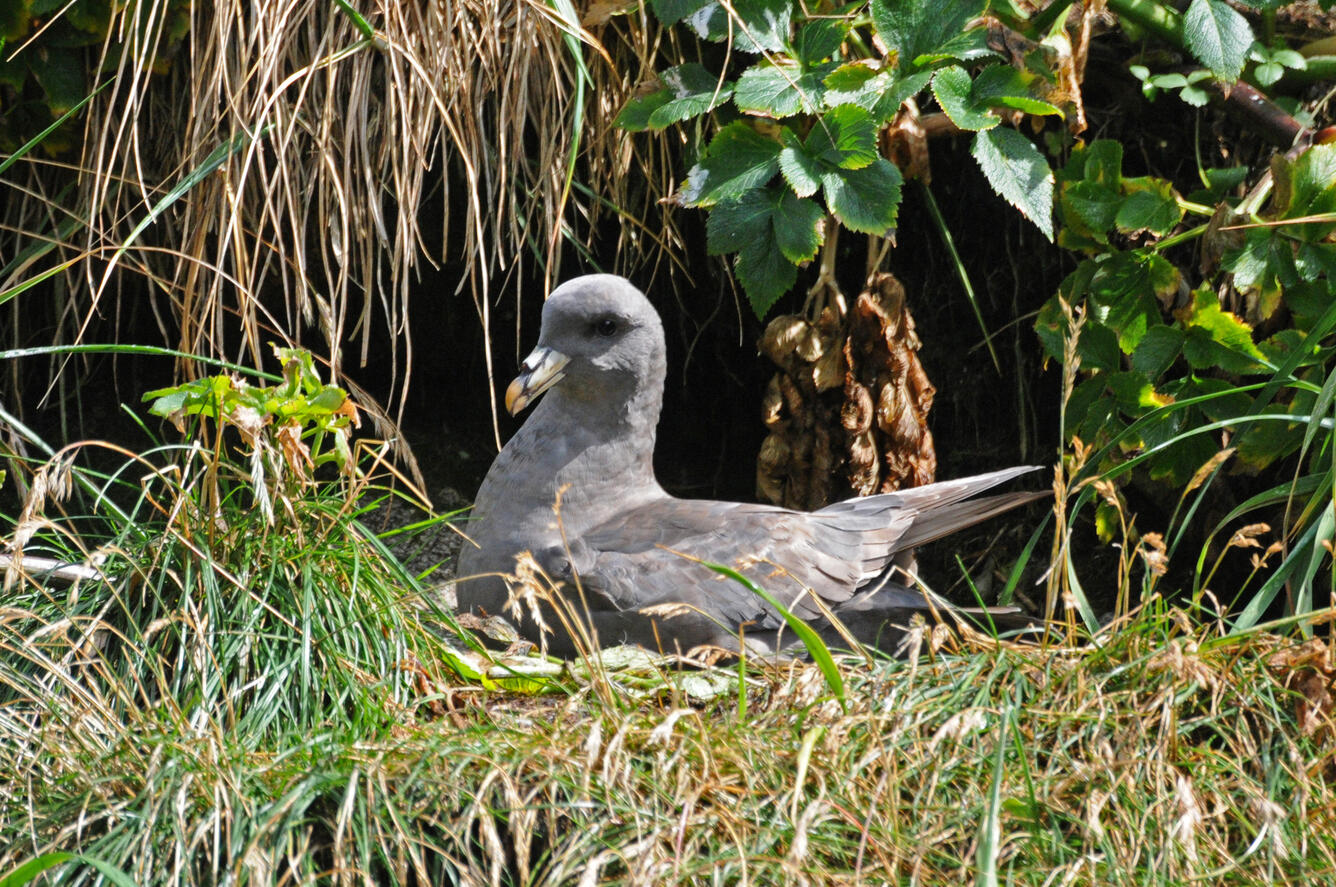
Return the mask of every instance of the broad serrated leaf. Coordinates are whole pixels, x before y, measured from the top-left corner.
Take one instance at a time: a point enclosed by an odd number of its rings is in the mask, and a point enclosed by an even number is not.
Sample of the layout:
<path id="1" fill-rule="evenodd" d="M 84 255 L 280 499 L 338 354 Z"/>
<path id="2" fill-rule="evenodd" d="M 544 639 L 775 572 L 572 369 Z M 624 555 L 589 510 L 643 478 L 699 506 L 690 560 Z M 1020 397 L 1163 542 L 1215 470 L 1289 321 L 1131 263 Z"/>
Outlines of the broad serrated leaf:
<path id="1" fill-rule="evenodd" d="M 797 266 L 784 255 L 775 228 L 775 216 L 789 192 L 780 185 L 769 188 L 752 190 L 735 199 L 720 203 L 710 212 L 707 224 L 707 249 L 713 255 L 737 253 L 735 264 L 736 273 L 758 317 L 763 317 L 776 300 L 792 287 L 797 278 Z"/>
<path id="2" fill-rule="evenodd" d="M 821 18 L 810 20 L 799 29 L 794 41 L 793 52 L 802 64 L 809 66 L 825 61 L 837 53 L 848 32 L 848 24 L 845 20 L 836 18 Z"/>
<path id="3" fill-rule="evenodd" d="M 689 206 L 709 206 L 719 201 L 734 198 L 766 183 L 778 169 L 778 157 L 781 147 L 778 142 L 759 133 L 745 122 L 737 121 L 722 128 L 708 146 L 706 154 L 690 171 L 682 193 L 683 202 Z"/>
<path id="4" fill-rule="evenodd" d="M 824 102 L 832 107 L 844 104 L 855 104 L 869 110 L 875 106 L 879 98 L 892 86 L 893 78 L 890 72 L 881 69 L 870 61 L 858 61 L 840 65 L 822 81 L 825 88 Z"/>
<path id="5" fill-rule="evenodd" d="M 976 104 L 972 94 L 972 82 L 968 73 L 960 66 L 950 66 L 937 70 L 932 82 L 932 92 L 947 116 L 960 130 L 971 131 L 987 130 L 1000 124 L 1000 118 L 988 111 L 987 106 Z"/>
<path id="6" fill-rule="evenodd" d="M 845 169 L 860 169 L 873 163 L 879 155 L 877 148 L 877 127 L 867 111 L 855 105 L 842 105 L 829 111 L 821 117 L 809 134 L 806 143 L 807 153 L 825 165 Z"/>
<path id="7" fill-rule="evenodd" d="M 1063 116 L 1060 109 L 1034 95 L 1030 85 L 1038 78 L 1034 74 L 1024 73 L 1007 64 L 996 64 L 985 68 L 975 76 L 971 90 L 971 103 L 979 107 L 1004 107 L 1035 115 L 1050 115 Z"/>
<path id="8" fill-rule="evenodd" d="M 685 21 L 688 27 L 702 39 L 713 42 L 723 42 L 729 40 L 733 33 L 729 13 L 718 0 L 712 0 L 687 17 Z"/>
<path id="9" fill-rule="evenodd" d="M 951 44 L 958 45 L 965 51 L 966 44 L 960 40 L 968 23 L 982 14 L 986 4 L 981 0 L 942 0 L 930 3 L 919 0 L 872 0 L 871 9 L 873 22 L 882 41 L 898 54 L 897 65 L 901 71 L 912 71 L 936 58 L 951 57 Z"/>
<path id="10" fill-rule="evenodd" d="M 1182 220 L 1183 211 L 1178 202 L 1178 196 L 1168 181 L 1151 177 L 1123 179 L 1126 196 L 1122 199 L 1115 218 L 1115 226 L 1124 234 L 1135 234 L 1142 231 L 1149 231 L 1158 236 L 1165 236 Z"/>
<path id="11" fill-rule="evenodd" d="M 1222 267 L 1234 274 L 1234 285 L 1240 290 L 1267 301 L 1274 300 L 1300 280 L 1295 263 L 1295 255 L 1289 240 L 1272 228 L 1253 228 L 1244 232 L 1244 244 L 1240 249 L 1227 251 L 1222 259 Z"/>
<path id="12" fill-rule="evenodd" d="M 658 20 L 665 25 L 671 25 L 696 13 L 713 1 L 711 0 L 650 0 L 650 6 Z"/>
<path id="13" fill-rule="evenodd" d="M 786 181 L 798 196 L 809 197 L 819 189 L 821 165 L 817 158 L 811 156 L 799 137 L 786 127 L 781 134 L 781 141 L 783 145 L 778 158 L 779 168 Z"/>
<path id="14" fill-rule="evenodd" d="M 1143 336 L 1131 355 L 1131 364 L 1134 369 L 1144 374 L 1149 380 L 1154 381 L 1170 367 L 1182 352 L 1185 336 L 1182 331 L 1174 327 L 1157 325 L 1149 328 Z"/>
<path id="15" fill-rule="evenodd" d="M 1336 213 L 1336 144 L 1324 144 L 1311 147 L 1290 164 L 1277 167 L 1277 202 L 1284 202 L 1283 218 L 1292 218 Z M 1329 223 L 1305 223 L 1287 229 L 1286 233 L 1311 243 L 1324 240 L 1336 229 L 1336 225 Z"/>
<path id="16" fill-rule="evenodd" d="M 733 46 L 739 50 L 752 53 L 773 52 L 787 52 L 793 8 L 793 0 L 733 0 L 732 5 L 739 19 L 733 22 Z"/>
<path id="17" fill-rule="evenodd" d="M 901 196 L 902 177 L 897 167 L 884 158 L 878 157 L 871 165 L 857 170 L 827 169 L 822 174 L 823 192 L 829 209 L 846 228 L 862 233 L 884 235 L 894 228 Z"/>
<path id="18" fill-rule="evenodd" d="M 733 89 L 732 85 L 721 81 L 701 65 L 690 63 L 665 70 L 660 77 L 671 98 L 649 114 L 648 127 L 656 130 L 708 112 L 731 98 Z"/>
<path id="19" fill-rule="evenodd" d="M 1252 340 L 1252 328 L 1236 315 L 1221 308 L 1216 293 L 1209 287 L 1202 287 L 1194 292 L 1191 306 L 1178 313 L 1187 333 L 1182 353 L 1194 368 L 1218 367 L 1230 372 L 1244 373 L 1260 371 L 1263 355 Z"/>
<path id="20" fill-rule="evenodd" d="M 832 63 L 805 71 L 786 59 L 780 65 L 764 61 L 749 69 L 740 76 L 734 90 L 733 100 L 739 109 L 750 113 L 780 118 L 800 113 L 816 113 L 821 106 L 824 91 L 823 78 L 836 66 Z"/>
<path id="21" fill-rule="evenodd" d="M 1184 16 L 1184 39 L 1190 52 L 1218 76 L 1232 82 L 1237 79 L 1243 68 L 1249 48 L 1254 43 L 1254 35 L 1246 19 L 1222 0 L 1192 0 Z"/>
<path id="22" fill-rule="evenodd" d="M 880 123 L 890 120 L 900 109 L 904 102 L 927 88 L 933 75 L 932 70 L 925 70 L 896 79 L 889 90 L 883 93 L 872 105 L 871 111 L 875 120 Z"/>
<path id="23" fill-rule="evenodd" d="M 814 258 L 823 240 L 822 224 L 826 213 L 816 201 L 800 197 L 792 192 L 784 190 L 773 215 L 773 228 L 779 249 L 788 260 L 796 264 L 808 261 Z"/>
<path id="24" fill-rule="evenodd" d="M 1107 243 L 1106 232 L 1112 228 L 1122 203 L 1122 197 L 1117 191 L 1097 182 L 1079 181 L 1063 184 L 1060 194 L 1060 207 L 1065 225 L 1079 227 L 1083 233 L 1101 243 Z"/>
<path id="25" fill-rule="evenodd" d="M 1053 240 L 1052 211 L 1054 176 L 1042 154 L 1029 140 L 1014 130 L 1007 128 L 995 128 L 978 133 L 974 138 L 972 153 L 995 191 L 1036 224 L 1049 240 Z"/>
<path id="26" fill-rule="evenodd" d="M 650 118 L 654 112 L 672 100 L 672 93 L 667 89 L 661 89 L 652 93 L 628 100 L 614 120 L 616 126 L 629 131 L 638 132 L 650 129 Z"/>

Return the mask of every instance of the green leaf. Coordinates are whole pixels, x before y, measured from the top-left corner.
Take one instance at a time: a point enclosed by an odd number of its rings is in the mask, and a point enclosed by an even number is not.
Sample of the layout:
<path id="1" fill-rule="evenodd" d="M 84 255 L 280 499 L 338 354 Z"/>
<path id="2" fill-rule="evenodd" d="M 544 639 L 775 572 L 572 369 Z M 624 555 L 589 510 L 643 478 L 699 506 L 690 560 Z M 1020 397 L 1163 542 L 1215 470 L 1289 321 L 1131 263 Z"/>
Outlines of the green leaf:
<path id="1" fill-rule="evenodd" d="M 1275 228 L 1251 228 L 1244 232 L 1244 243 L 1240 249 L 1225 252 L 1221 266 L 1234 274 L 1234 285 L 1240 290 L 1268 301 L 1278 299 L 1284 290 L 1294 286 L 1300 280 L 1296 266 L 1294 252 L 1288 240 L 1280 236 Z"/>
<path id="2" fill-rule="evenodd" d="M 705 156 L 689 171 L 686 184 L 682 190 L 682 201 L 689 206 L 709 206 L 719 201 L 736 197 L 766 183 L 778 169 L 778 157 L 781 147 L 778 142 L 761 134 L 745 122 L 735 121 L 719 131 L 709 145 Z"/>
<path id="3" fill-rule="evenodd" d="M 1218 76 L 1231 82 L 1237 79 L 1243 68 L 1249 48 L 1254 43 L 1254 35 L 1246 19 L 1222 0 L 1192 0 L 1184 16 L 1184 37 L 1188 50 Z"/>
<path id="4" fill-rule="evenodd" d="M 669 94 L 669 99 L 650 112 L 648 119 L 648 128 L 658 130 L 692 117 L 707 113 L 732 97 L 733 85 L 723 82 L 699 64 L 689 63 L 663 71 L 660 77 Z"/>
<path id="5" fill-rule="evenodd" d="M 891 88 L 885 92 L 875 101 L 870 109 L 875 119 L 880 123 L 890 120 L 898 112 L 905 101 L 927 88 L 933 75 L 933 71 L 925 70 L 895 80 Z"/>
<path id="6" fill-rule="evenodd" d="M 1276 202 L 1284 207 L 1283 217 L 1287 218 L 1336 213 L 1336 144 L 1323 144 L 1311 147 L 1290 164 L 1279 163 L 1275 170 L 1277 182 Z M 1308 223 L 1286 228 L 1286 233 L 1311 243 L 1324 240 L 1336 229 L 1336 224 Z"/>
<path id="7" fill-rule="evenodd" d="M 793 8 L 792 0 L 733 0 L 732 6 L 739 18 L 733 22 L 733 46 L 740 51 L 752 53 L 770 52 L 775 53 L 787 52 Z"/>
<path id="8" fill-rule="evenodd" d="M 1252 339 L 1252 328 L 1237 316 L 1221 308 L 1215 291 L 1209 287 L 1203 287 L 1193 292 L 1193 303 L 1182 318 L 1187 335 L 1183 350 L 1184 356 L 1194 368 L 1218 367 L 1229 372 L 1252 373 L 1261 371 L 1263 356 Z"/>
<path id="9" fill-rule="evenodd" d="M 614 125 L 627 131 L 640 132 L 650 129 L 650 119 L 655 112 L 673 99 L 671 91 L 665 88 L 643 96 L 635 97 L 627 101 L 614 120 Z"/>
<path id="10" fill-rule="evenodd" d="M 712 256 L 737 252 L 736 273 L 758 316 L 762 318 L 776 300 L 795 285 L 797 266 L 785 256 L 777 230 L 778 225 L 793 226 L 785 229 L 785 242 L 791 249 L 803 236 L 797 231 L 803 220 L 776 219 L 778 215 L 793 206 L 788 199 L 791 193 L 785 186 L 775 185 L 768 188 L 751 190 L 734 199 L 719 203 L 710 213 L 707 223 L 707 249 Z"/>
<path id="11" fill-rule="evenodd" d="M 891 72 L 879 68 L 875 63 L 868 60 L 861 60 L 840 65 L 822 81 L 825 88 L 824 101 L 832 107 L 844 104 L 855 104 L 870 111 L 885 92 L 891 88 L 894 79 Z"/>
<path id="12" fill-rule="evenodd" d="M 1134 369 L 1144 374 L 1149 380 L 1154 381 L 1170 367 L 1181 353 L 1185 337 L 1183 331 L 1176 328 L 1162 325 L 1155 325 L 1148 329 L 1131 355 L 1131 363 Z"/>
<path id="13" fill-rule="evenodd" d="M 1102 139 L 1092 142 L 1088 147 L 1076 149 L 1064 170 L 1064 179 L 1078 179 L 1104 185 L 1112 189 L 1119 189 L 1121 185 L 1121 167 L 1123 151 L 1121 142 L 1110 139 Z"/>
<path id="14" fill-rule="evenodd" d="M 807 153 L 827 166 L 850 170 L 863 168 L 870 165 L 880 156 L 877 147 L 877 126 L 867 111 L 855 105 L 842 105 L 831 110 L 821 117 L 809 134 L 806 143 Z"/>
<path id="15" fill-rule="evenodd" d="M 1021 134 L 1009 128 L 996 128 L 977 133 L 974 140 L 972 153 L 995 191 L 1036 224 L 1049 240 L 1053 240 L 1052 212 L 1054 177 L 1046 161 L 1035 146 Z"/>
<path id="16" fill-rule="evenodd" d="M 808 148 L 804 145 L 796 134 L 786 128 L 781 133 L 782 148 L 778 158 L 779 168 L 786 181 L 797 195 L 808 198 L 820 188 L 821 163 L 808 152 Z"/>
<path id="17" fill-rule="evenodd" d="M 1046 357 L 1061 360 L 1064 355 L 1064 343 L 1069 331 L 1069 326 L 1059 303 L 1058 295 L 1054 295 L 1040 308 L 1034 324 L 1034 329 Z"/>
<path id="18" fill-rule="evenodd" d="M 33 76 L 46 94 L 46 103 L 52 114 L 59 115 L 70 110 L 86 96 L 90 88 L 86 82 L 86 71 L 83 51 L 48 47 L 29 55 L 29 65 Z"/>
<path id="19" fill-rule="evenodd" d="M 959 66 L 950 66 L 938 70 L 933 78 L 932 87 L 934 95 L 949 119 L 960 129 L 968 131 L 986 130 L 998 125 L 1001 119 L 988 111 L 986 106 L 975 103 L 972 94 L 972 82 L 967 72 Z"/>
<path id="20" fill-rule="evenodd" d="M 1128 355 L 1133 352 L 1148 329 L 1161 323 L 1161 303 L 1167 303 L 1179 290 L 1180 273 L 1176 266 L 1156 253 L 1144 251 L 1133 251 L 1114 254 L 1100 264 L 1089 285 L 1089 292 L 1098 300 L 1098 317 L 1117 332 L 1119 349 Z"/>
<path id="21" fill-rule="evenodd" d="M 813 200 L 800 197 L 785 188 L 780 198 L 773 219 L 775 238 L 780 250 L 789 261 L 799 265 L 814 258 L 823 241 L 823 224 L 825 213 L 821 206 Z"/>
<path id="22" fill-rule="evenodd" d="M 1038 98 L 1033 94 L 1032 85 L 1037 79 L 1036 75 L 1018 70 L 1007 64 L 996 64 L 985 68 L 976 75 L 971 90 L 972 101 L 976 106 L 989 107 L 1005 107 L 1036 115 L 1051 115 L 1062 116 L 1061 110 L 1052 104 Z"/>
<path id="23" fill-rule="evenodd" d="M 1081 364 L 1085 369 L 1108 370 L 1117 370 L 1121 365 L 1122 355 L 1119 346 L 1117 333 L 1106 324 L 1095 320 L 1087 320 L 1077 344 L 1077 352 L 1081 358 Z"/>
<path id="24" fill-rule="evenodd" d="M 1144 375 L 1138 372 L 1124 371 L 1110 374 L 1107 381 L 1109 389 L 1124 411 L 1133 415 L 1139 414 L 1142 410 L 1153 409 L 1166 405 L 1170 401 L 1162 395 L 1155 391 L 1154 387 Z"/>
<path id="25" fill-rule="evenodd" d="M 886 234 L 894 227 L 901 197 L 902 177 L 897 167 L 884 158 L 878 157 L 871 165 L 858 169 L 827 169 L 821 176 L 827 206 L 843 225 L 853 231 L 881 236 Z"/>
<path id="26" fill-rule="evenodd" d="M 734 90 L 734 101 L 738 108 L 746 112 L 779 118 L 801 113 L 815 114 L 822 104 L 824 89 L 823 78 L 837 66 L 834 62 L 804 71 L 791 61 L 782 59 L 778 65 L 766 60 L 747 70 L 739 78 Z"/>
<path id="27" fill-rule="evenodd" d="M 1269 61 L 1257 66 L 1254 70 L 1254 76 L 1258 84 L 1263 87 L 1269 87 L 1277 82 L 1284 76 L 1285 68 L 1281 63 Z"/>
<path id="28" fill-rule="evenodd" d="M 1059 205 L 1065 225 L 1078 224 L 1086 230 L 1082 232 L 1102 243 L 1107 243 L 1106 232 L 1113 227 L 1124 199 L 1117 191 L 1097 182 L 1080 181 L 1065 185 L 1061 188 Z"/>
<path id="29" fill-rule="evenodd" d="M 838 18 L 821 18 L 810 20 L 799 30 L 793 46 L 793 53 L 804 66 L 811 66 L 829 59 L 838 52 L 849 30 L 849 26 L 846 20 Z"/>
<path id="30" fill-rule="evenodd" d="M 963 33 L 967 24 L 982 14 L 986 4 L 983 0 L 942 0 L 930 3 L 923 0 L 872 0 L 871 9 L 873 22 L 882 41 L 897 54 L 897 66 L 901 71 L 910 72 L 939 58 L 955 57 L 962 58 L 975 57 L 974 43 Z"/>
<path id="31" fill-rule="evenodd" d="M 670 26 L 698 12 L 711 3 L 711 0 L 650 0 L 650 5 L 656 17 L 663 25 Z"/>
<path id="32" fill-rule="evenodd" d="M 714 42 L 724 42 L 729 40 L 735 31 L 735 20 L 730 21 L 729 13 L 718 0 L 712 0 L 685 18 L 686 25 L 702 39 Z"/>
<path id="33" fill-rule="evenodd" d="M 1178 203 L 1178 196 L 1168 181 L 1151 177 L 1124 179 L 1124 189 L 1128 192 L 1118 208 L 1114 222 L 1120 232 L 1131 235 L 1147 230 L 1158 236 L 1167 235 L 1182 220 L 1183 212 Z"/>

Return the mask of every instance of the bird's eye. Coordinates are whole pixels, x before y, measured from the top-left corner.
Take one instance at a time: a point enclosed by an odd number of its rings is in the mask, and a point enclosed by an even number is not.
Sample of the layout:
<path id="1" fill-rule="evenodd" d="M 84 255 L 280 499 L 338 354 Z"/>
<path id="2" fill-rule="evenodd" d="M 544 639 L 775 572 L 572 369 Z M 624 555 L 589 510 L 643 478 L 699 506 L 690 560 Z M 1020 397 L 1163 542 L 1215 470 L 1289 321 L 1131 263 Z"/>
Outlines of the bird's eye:
<path id="1" fill-rule="evenodd" d="M 615 334 L 618 330 L 618 324 L 613 318 L 604 317 L 594 322 L 593 327 L 594 332 L 603 337 L 609 337 Z"/>

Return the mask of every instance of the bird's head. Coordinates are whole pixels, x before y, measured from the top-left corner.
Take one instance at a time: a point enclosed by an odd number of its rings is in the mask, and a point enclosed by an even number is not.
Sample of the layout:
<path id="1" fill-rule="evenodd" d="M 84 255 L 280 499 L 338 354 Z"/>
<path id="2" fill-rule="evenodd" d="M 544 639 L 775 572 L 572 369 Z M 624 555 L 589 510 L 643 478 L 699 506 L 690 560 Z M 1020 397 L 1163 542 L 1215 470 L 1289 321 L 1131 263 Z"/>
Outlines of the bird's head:
<path id="1" fill-rule="evenodd" d="M 552 292 L 544 307 L 538 345 L 522 364 L 520 375 L 511 383 L 506 393 L 506 409 L 513 415 L 526 407 L 544 392 L 560 384 L 564 396 L 577 400 L 610 399 L 628 400 L 641 391 L 659 392 L 665 369 L 664 335 L 660 318 L 649 300 L 623 277 L 601 274 L 580 277 L 564 283 Z"/>

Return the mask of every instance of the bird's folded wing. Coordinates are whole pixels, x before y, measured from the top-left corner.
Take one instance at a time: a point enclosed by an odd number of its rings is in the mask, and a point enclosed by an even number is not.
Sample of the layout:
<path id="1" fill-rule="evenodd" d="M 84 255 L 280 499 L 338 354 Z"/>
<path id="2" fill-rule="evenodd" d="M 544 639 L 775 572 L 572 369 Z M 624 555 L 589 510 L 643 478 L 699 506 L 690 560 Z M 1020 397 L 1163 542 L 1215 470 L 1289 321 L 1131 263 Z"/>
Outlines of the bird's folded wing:
<path id="1" fill-rule="evenodd" d="M 881 512 L 875 515 L 802 513 L 769 506 L 692 500 L 664 499 L 619 513 L 614 519 L 586 533 L 570 547 L 569 562 L 578 577 L 589 605 L 626 610 L 682 603 L 716 615 L 725 624 L 777 625 L 777 614 L 742 585 L 720 576 L 698 561 L 707 561 L 736 569 L 806 619 L 822 612 L 812 594 L 832 608 L 850 599 L 864 582 L 882 572 L 896 549 L 895 539 L 906 530 L 912 515 Z"/>

